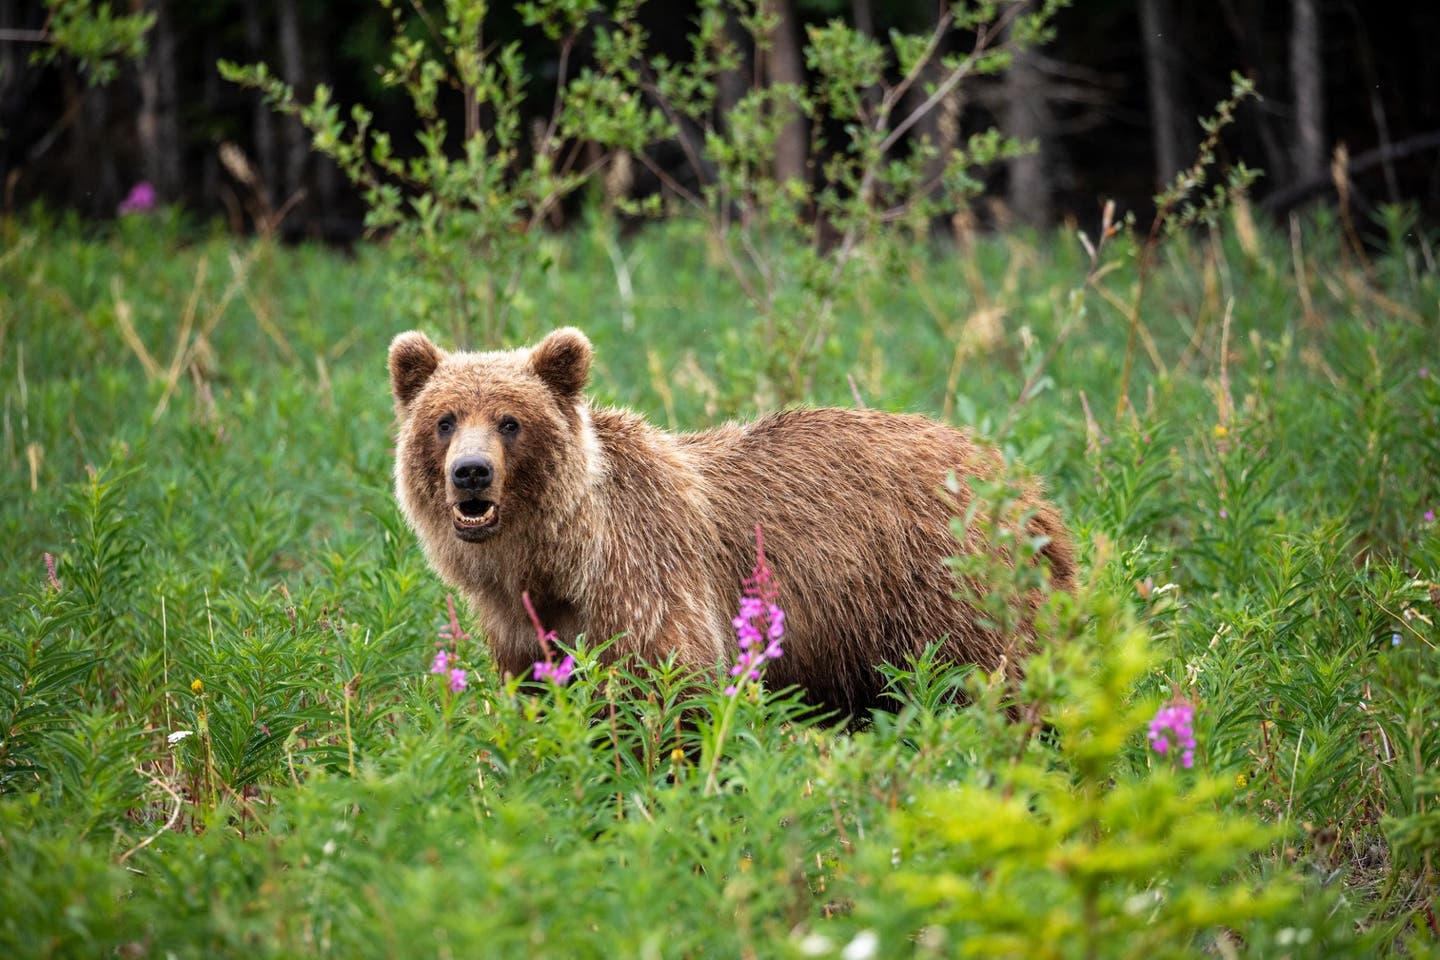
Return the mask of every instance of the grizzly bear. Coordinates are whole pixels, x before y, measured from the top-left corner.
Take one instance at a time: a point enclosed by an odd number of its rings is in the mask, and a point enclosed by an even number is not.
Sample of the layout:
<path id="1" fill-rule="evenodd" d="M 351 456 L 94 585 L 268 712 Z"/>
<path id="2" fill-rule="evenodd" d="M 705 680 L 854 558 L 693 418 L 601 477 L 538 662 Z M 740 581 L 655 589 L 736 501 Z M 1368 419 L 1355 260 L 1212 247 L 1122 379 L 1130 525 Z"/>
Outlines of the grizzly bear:
<path id="1" fill-rule="evenodd" d="M 856 715 L 884 703 L 880 662 L 900 663 L 938 640 L 946 658 L 996 669 L 1014 642 L 985 631 L 958 591 L 946 557 L 981 548 L 977 542 L 957 543 L 949 522 L 970 500 L 965 476 L 991 477 L 1000 469 L 1000 457 L 957 430 L 918 416 L 859 409 L 794 409 L 698 433 L 666 433 L 626 410 L 592 407 L 584 397 L 593 349 L 581 331 L 565 327 L 528 350 L 446 353 L 418 331 L 397 335 L 389 350 L 389 372 L 399 424 L 395 474 L 398 502 L 439 576 L 469 599 L 501 671 L 522 677 L 543 654 L 521 596 L 527 592 L 541 621 L 567 645 L 583 634 L 592 644 L 618 637 L 606 656 L 659 660 L 672 653 L 686 666 L 712 669 L 733 659 L 737 650 L 732 623 L 744 579 L 753 567 L 758 524 L 786 616 L 784 655 L 767 666 L 767 683 L 802 687 L 812 701 Z M 1031 532 L 1049 538 L 1042 551 L 1054 586 L 1069 590 L 1076 575 L 1072 547 L 1057 512 L 1030 492 Z M 953 494 L 944 488 L 950 473 L 963 479 Z"/>

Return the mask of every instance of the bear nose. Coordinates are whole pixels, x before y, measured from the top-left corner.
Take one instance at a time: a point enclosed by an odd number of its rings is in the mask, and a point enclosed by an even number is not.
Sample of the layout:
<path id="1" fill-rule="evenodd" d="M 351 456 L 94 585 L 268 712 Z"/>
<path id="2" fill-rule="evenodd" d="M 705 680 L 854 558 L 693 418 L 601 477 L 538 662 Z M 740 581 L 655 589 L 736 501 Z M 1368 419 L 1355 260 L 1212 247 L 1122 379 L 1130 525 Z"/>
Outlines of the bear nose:
<path id="1" fill-rule="evenodd" d="M 455 461 L 451 471 L 451 478 L 454 486 L 459 490 L 474 492 L 484 490 L 490 486 L 493 476 L 493 467 L 491 461 L 483 456 L 468 456 Z"/>

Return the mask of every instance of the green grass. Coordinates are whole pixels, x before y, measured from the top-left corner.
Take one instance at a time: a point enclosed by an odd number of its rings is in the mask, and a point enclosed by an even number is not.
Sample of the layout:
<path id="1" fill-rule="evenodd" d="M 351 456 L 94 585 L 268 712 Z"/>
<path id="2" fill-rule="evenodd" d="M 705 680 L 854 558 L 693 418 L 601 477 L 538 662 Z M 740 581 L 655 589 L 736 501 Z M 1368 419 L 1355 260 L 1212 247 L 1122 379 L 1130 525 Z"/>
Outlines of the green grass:
<path id="1" fill-rule="evenodd" d="M 1045 725 L 1009 722 L 988 679 L 924 662 L 896 672 L 908 707 L 855 730 L 801 719 L 789 694 L 734 700 L 706 692 L 681 724 L 683 677 L 610 674 L 585 650 L 577 682 L 544 696 L 498 682 L 476 637 L 457 646 L 476 681 L 452 697 L 426 672 L 447 604 L 392 502 L 386 343 L 406 322 L 404 265 L 381 246 L 349 253 L 245 244 L 162 219 L 129 219 L 106 231 L 34 216 L 0 223 L 0 538 L 0 952 L 12 956 L 836 955 L 876 937 L 876 956 L 1435 955 L 1439 641 L 1440 493 L 1440 284 L 1421 245 L 1394 243 L 1362 264 L 1328 221 L 1308 225 L 1300 240 L 1232 227 L 1171 242 L 1146 284 L 1127 396 L 1119 402 L 1136 268 L 1126 253 L 1078 298 L 1090 261 L 1071 236 L 987 238 L 962 251 L 916 250 L 864 276 L 808 378 L 812 402 L 922 411 L 976 427 L 1045 478 L 1083 547 L 1086 589 L 1054 601 L 1024 693 Z M 517 345 L 563 323 L 584 327 L 598 348 L 593 393 L 688 430 L 761 410 L 770 345 L 715 254 L 690 227 L 655 227 L 622 244 L 635 294 L 621 300 L 603 222 L 550 238 L 508 321 Z M 1145 748 L 1145 721 L 1175 692 L 1197 704 L 1197 769 L 1180 772 Z M 943 693 L 962 683 L 977 705 L 956 710 Z"/>

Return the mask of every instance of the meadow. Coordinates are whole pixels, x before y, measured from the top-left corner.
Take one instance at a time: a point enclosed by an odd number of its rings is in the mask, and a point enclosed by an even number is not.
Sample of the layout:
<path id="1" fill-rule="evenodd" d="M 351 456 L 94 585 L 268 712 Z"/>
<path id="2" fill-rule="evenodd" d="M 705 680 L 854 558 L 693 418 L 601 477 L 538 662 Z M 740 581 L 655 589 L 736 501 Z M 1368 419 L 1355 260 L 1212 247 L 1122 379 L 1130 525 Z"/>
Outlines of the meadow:
<path id="1" fill-rule="evenodd" d="M 0 586 L 0 954 L 7 956 L 388 956 L 891 957 L 1432 956 L 1439 953 L 1434 852 L 1440 840 L 1440 524 L 1440 280 L 1432 240 L 1402 210 L 1365 238 L 1325 213 L 1278 230 L 1240 208 L 1163 244 L 1139 291 L 1137 246 L 1123 234 L 1094 262 L 1073 231 L 971 237 L 867 267 L 837 305 L 833 328 L 800 368 L 740 294 L 704 232 L 677 222 L 626 233 L 601 214 L 540 240 L 504 321 L 505 346 L 574 323 L 596 343 L 591 394 L 681 430 L 752 416 L 785 400 L 776 369 L 803 385 L 803 402 L 923 412 L 972 429 L 1047 483 L 1083 553 L 1082 590 L 1049 602 L 1014 720 L 998 680 L 930 660 L 890 666 L 897 711 L 855 720 L 807 716 L 793 691 L 699 692 L 663 664 L 637 675 L 609 669 L 584 646 L 572 681 L 542 689 L 502 682 L 401 520 L 390 489 L 392 421 L 384 348 L 411 320 L 406 261 L 380 242 L 345 251 L 238 240 L 163 212 L 98 227 L 39 212 L 0 221 Z M 1146 725 L 1173 702 L 1194 708 L 1194 766 L 1151 748 Z M 439 644 L 469 672 L 458 693 L 429 671 Z M 450 346 L 469 331 L 439 326 L 429 334 Z"/>

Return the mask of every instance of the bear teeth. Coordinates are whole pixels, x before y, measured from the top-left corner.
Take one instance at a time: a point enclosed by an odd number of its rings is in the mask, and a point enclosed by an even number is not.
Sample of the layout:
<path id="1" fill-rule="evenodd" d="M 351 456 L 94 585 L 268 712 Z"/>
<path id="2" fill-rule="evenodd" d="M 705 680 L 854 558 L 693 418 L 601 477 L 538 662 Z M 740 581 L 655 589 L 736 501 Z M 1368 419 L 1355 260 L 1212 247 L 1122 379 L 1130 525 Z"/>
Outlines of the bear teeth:
<path id="1" fill-rule="evenodd" d="M 471 528 L 480 528 L 492 525 L 497 521 L 498 505 L 491 501 L 482 513 L 475 515 L 466 513 L 459 503 L 452 508 L 452 515 L 456 525 Z"/>

